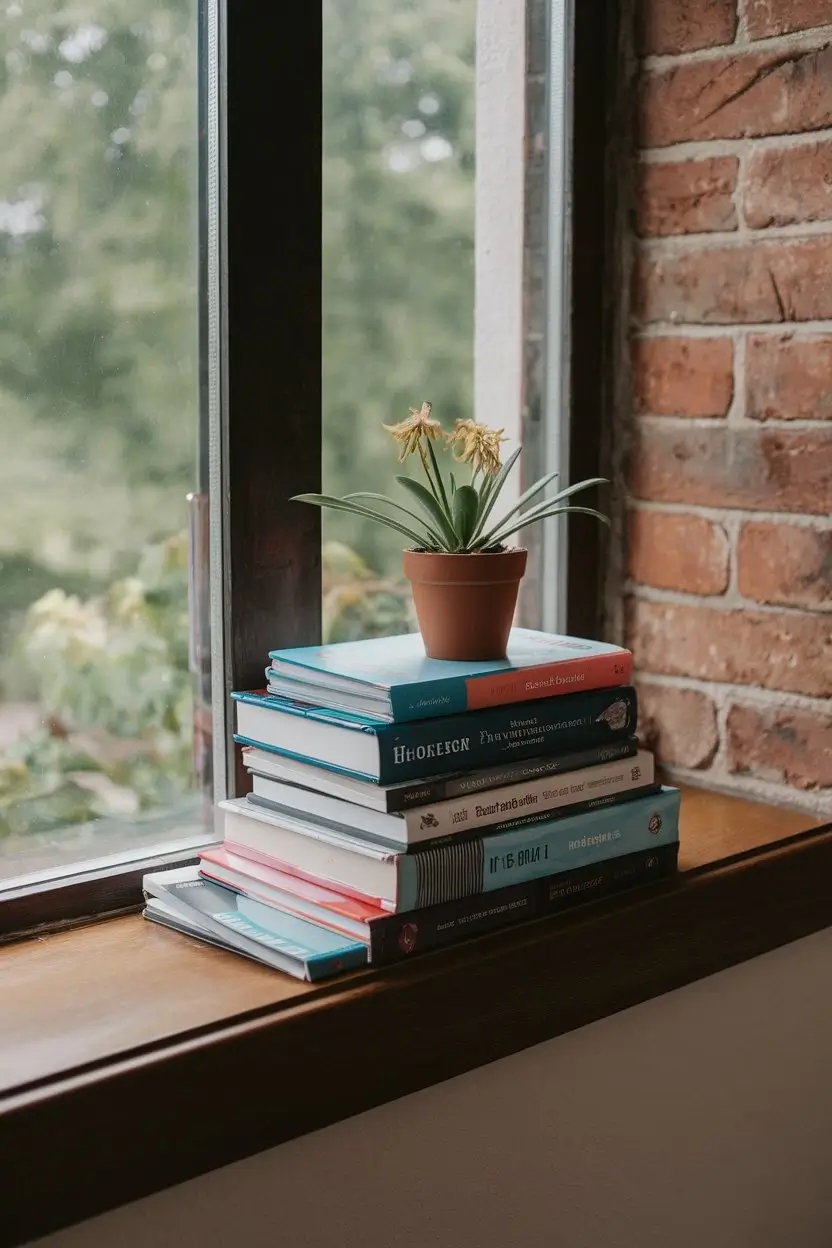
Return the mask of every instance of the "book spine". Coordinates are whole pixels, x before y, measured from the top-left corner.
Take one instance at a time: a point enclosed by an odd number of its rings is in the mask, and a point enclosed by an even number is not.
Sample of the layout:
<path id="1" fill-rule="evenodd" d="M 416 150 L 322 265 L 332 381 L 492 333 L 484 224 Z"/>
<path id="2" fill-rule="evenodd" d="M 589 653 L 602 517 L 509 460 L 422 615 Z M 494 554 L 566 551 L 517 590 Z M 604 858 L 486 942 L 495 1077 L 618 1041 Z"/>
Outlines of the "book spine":
<path id="1" fill-rule="evenodd" d="M 481 827 L 507 828 L 551 818 L 563 811 L 575 813 L 603 804 L 605 798 L 613 802 L 620 796 L 652 786 L 654 782 L 654 758 L 644 750 L 634 761 L 622 760 L 564 773 L 554 778 L 535 778 L 483 794 L 452 799 L 406 812 L 404 818 L 409 841 L 433 839 L 444 835 L 465 833 Z"/>
<path id="2" fill-rule="evenodd" d="M 565 753 L 604 744 L 634 734 L 637 717 L 636 691 L 631 685 L 550 698 L 521 706 L 499 707 L 442 718 L 382 726 L 377 729 L 379 748 L 379 783 L 387 785 L 431 775 L 440 775 L 549 754 Z"/>
<path id="3" fill-rule="evenodd" d="M 478 676 L 467 680 L 467 706 L 473 710 L 492 706 L 536 700 L 581 691 L 605 688 L 628 683 L 632 674 L 632 654 L 624 650 L 607 654 L 598 654 L 509 673 L 501 673 Z"/>
<path id="4" fill-rule="evenodd" d="M 653 795 L 637 800 L 621 802 L 597 810 L 471 838 L 446 838 L 397 857 L 397 912 L 495 890 L 510 884 L 521 883 L 678 840 L 679 791 L 668 787 Z"/>
<path id="5" fill-rule="evenodd" d="M 566 754 L 523 761 L 427 781 L 416 781 L 387 790 L 387 813 L 399 813 L 434 802 L 438 802 L 469 794 L 515 784 L 537 777 L 544 777 L 632 757 L 638 752 L 638 738 L 634 736 Z"/>
<path id="6" fill-rule="evenodd" d="M 672 843 L 518 885 L 511 885 L 488 895 L 470 897 L 376 920 L 371 925 L 370 962 L 381 967 L 400 961 L 415 953 L 443 947 L 536 917 L 566 911 L 579 905 L 670 876 L 676 869 L 679 843 Z"/>
<path id="7" fill-rule="evenodd" d="M 460 676 L 420 682 L 414 685 L 393 686 L 390 690 L 390 706 L 394 723 L 404 723 L 437 716 L 458 713 L 624 684 L 630 680 L 632 672 L 632 655 L 627 651 L 621 650 L 606 654 L 592 654 L 529 668 L 487 673 L 472 677 Z"/>

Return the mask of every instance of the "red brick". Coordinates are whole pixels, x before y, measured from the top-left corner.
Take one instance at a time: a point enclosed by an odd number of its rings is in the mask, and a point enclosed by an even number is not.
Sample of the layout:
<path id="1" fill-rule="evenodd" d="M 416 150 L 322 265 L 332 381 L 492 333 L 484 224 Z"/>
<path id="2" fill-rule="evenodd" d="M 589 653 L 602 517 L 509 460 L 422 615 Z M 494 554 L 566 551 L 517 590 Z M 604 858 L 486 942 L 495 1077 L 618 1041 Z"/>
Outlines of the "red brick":
<path id="1" fill-rule="evenodd" d="M 638 411 L 655 415 L 671 415 L 697 417 L 718 417 L 726 415 L 733 397 L 733 344 L 729 338 L 687 338 L 672 336 L 633 340 L 632 357 L 635 401 Z"/>
<path id="2" fill-rule="evenodd" d="M 747 224 L 754 228 L 761 228 L 832 219 L 832 142 L 805 143 L 789 149 L 766 149 L 750 153 L 744 184 L 743 208 Z"/>
<path id="3" fill-rule="evenodd" d="M 755 611 L 747 609 L 723 610 L 700 606 L 659 603 L 631 598 L 628 611 L 628 639 L 639 672 L 679 676 L 725 682 L 755 685 L 818 697 L 832 696 L 832 619 L 822 615 Z"/>
<path id="4" fill-rule="evenodd" d="M 751 39 L 756 39 L 795 32 L 832 23 L 829 0 L 746 0 L 746 23 L 748 35 Z"/>
<path id="5" fill-rule="evenodd" d="M 667 321 L 706 324 L 777 323 L 832 318 L 832 282 L 828 279 L 832 266 L 832 235 L 792 241 L 779 240 L 714 247 L 703 245 L 668 251 L 663 244 L 642 249 L 635 265 L 633 294 L 636 314 L 645 322 Z"/>
<path id="6" fill-rule="evenodd" d="M 746 354 L 746 416 L 762 421 L 772 419 L 784 420 L 801 419 L 832 420 L 832 336 L 801 337 L 776 333 L 749 337 Z"/>
<path id="7" fill-rule="evenodd" d="M 785 783 L 804 790 L 832 788 L 832 718 L 806 711 L 783 708 L 760 708 L 733 704 L 729 711 L 727 722 L 728 765 L 732 772 L 745 774 L 776 783 Z"/>
<path id="8" fill-rule="evenodd" d="M 654 147 L 692 140 L 751 137 L 805 132 L 832 126 L 832 43 L 816 49 L 795 48 L 719 56 L 642 74 L 638 89 L 638 137 L 641 146 Z"/>
<path id="9" fill-rule="evenodd" d="M 727 535 L 722 527 L 698 516 L 656 511 L 634 510 L 629 514 L 628 567 L 630 577 L 637 581 L 654 587 L 704 595 L 722 594 L 728 586 L 729 546 Z"/>
<path id="10" fill-rule="evenodd" d="M 734 155 L 679 162 L 640 163 L 636 171 L 636 210 L 637 232 L 643 236 L 663 236 L 737 229 L 737 219 L 733 196 L 737 181 L 738 160 Z"/>
<path id="11" fill-rule="evenodd" d="M 676 688 L 640 680 L 638 685 L 639 707 L 639 735 L 646 747 L 654 751 L 659 762 L 665 765 L 701 769 L 708 767 L 717 751 L 719 742 L 715 704 L 707 695 L 697 690 Z"/>
<path id="12" fill-rule="evenodd" d="M 630 460 L 630 487 L 636 497 L 659 502 L 675 502 L 717 507 L 757 508 L 772 511 L 791 511 L 827 515 L 832 497 L 832 429 L 802 430 L 706 427 L 682 428 L 655 422 L 637 421 L 635 425 Z"/>
<path id="13" fill-rule="evenodd" d="M 637 5 L 636 41 L 638 55 L 679 53 L 729 43 L 734 39 L 737 23 L 736 0 L 641 0 Z"/>
<path id="14" fill-rule="evenodd" d="M 761 522 L 747 522 L 741 529 L 737 552 L 739 589 L 744 596 L 765 604 L 813 607 L 832 606 L 832 529 L 817 530 L 807 525 Z"/>

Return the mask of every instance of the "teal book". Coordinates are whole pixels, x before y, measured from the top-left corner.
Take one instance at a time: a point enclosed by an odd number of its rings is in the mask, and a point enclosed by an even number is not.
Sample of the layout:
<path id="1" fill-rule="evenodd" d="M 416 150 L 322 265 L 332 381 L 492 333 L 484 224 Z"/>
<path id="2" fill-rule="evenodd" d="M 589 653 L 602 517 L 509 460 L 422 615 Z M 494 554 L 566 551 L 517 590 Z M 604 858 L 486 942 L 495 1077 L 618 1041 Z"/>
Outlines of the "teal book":
<path id="1" fill-rule="evenodd" d="M 624 684 L 631 680 L 632 654 L 617 646 L 597 641 L 516 628 L 511 632 L 506 659 L 482 662 L 454 662 L 427 658 L 420 634 L 415 634 L 272 651 L 266 675 L 268 692 L 280 697 L 346 711 L 357 711 L 382 721 L 398 723 Z"/>
<path id="2" fill-rule="evenodd" d="M 197 865 L 151 873 L 144 877 L 143 888 L 147 902 L 147 917 L 219 946 L 230 949 L 298 978 L 313 981 L 365 965 L 368 959 L 365 944 L 316 924 L 283 912 L 271 906 L 203 878 Z"/>
<path id="3" fill-rule="evenodd" d="M 637 697 L 632 685 L 589 691 L 508 706 L 495 706 L 444 717 L 392 724 L 358 713 L 310 705 L 258 692 L 232 694 L 236 702 L 236 740 L 247 746 L 258 746 L 284 756 L 383 785 L 477 769 L 545 755 L 555 755 L 612 743 L 634 735 L 637 719 Z"/>
<path id="4" fill-rule="evenodd" d="M 572 816 L 562 817 L 473 837 L 447 837 L 406 852 L 393 850 L 348 833 L 311 825 L 240 799 L 219 803 L 225 817 L 225 838 L 228 851 L 398 913 L 497 890 L 678 841 L 680 794 L 675 788 L 657 788 L 652 794 Z"/>

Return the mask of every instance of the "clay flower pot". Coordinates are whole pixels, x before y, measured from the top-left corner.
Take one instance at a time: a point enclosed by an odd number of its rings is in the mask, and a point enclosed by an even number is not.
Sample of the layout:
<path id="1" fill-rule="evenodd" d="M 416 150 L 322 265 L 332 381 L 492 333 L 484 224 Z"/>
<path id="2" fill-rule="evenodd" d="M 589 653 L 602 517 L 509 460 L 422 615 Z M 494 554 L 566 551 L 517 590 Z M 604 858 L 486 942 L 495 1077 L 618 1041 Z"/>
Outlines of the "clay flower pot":
<path id="1" fill-rule="evenodd" d="M 508 639 L 514 615 L 520 582 L 526 569 L 527 553 L 526 549 L 510 549 L 503 552 L 466 554 L 420 552 L 409 550 L 404 552 L 404 572 L 411 585 L 418 622 L 428 656 L 437 659 L 465 661 L 505 658 Z"/>

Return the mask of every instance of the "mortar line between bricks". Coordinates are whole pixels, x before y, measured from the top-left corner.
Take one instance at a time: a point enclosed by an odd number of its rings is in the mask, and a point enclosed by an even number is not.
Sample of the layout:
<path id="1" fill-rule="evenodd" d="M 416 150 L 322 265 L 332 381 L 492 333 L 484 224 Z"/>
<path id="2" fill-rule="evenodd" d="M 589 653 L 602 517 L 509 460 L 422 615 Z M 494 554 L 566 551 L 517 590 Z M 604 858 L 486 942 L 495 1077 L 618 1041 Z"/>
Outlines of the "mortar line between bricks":
<path id="1" fill-rule="evenodd" d="M 679 254 L 703 248 L 748 246 L 750 244 L 812 241 L 820 237 L 832 240 L 832 218 L 783 226 L 771 226 L 763 228 L 746 227 L 729 231 L 706 231 L 694 233 L 637 237 L 636 241 L 639 248 L 649 254 L 660 253 L 667 255 Z"/>
<path id="2" fill-rule="evenodd" d="M 750 233 L 745 214 L 745 200 L 747 184 L 747 167 L 749 156 L 749 151 L 747 145 L 738 150 L 736 154 L 737 168 L 735 183 L 732 195 L 732 200 L 734 207 L 737 225 L 737 233 L 741 236 L 745 236 Z"/>
<path id="3" fill-rule="evenodd" d="M 686 140 L 660 147 L 641 148 L 635 153 L 639 163 L 668 163 L 724 156 L 736 155 L 745 150 L 758 151 L 786 149 L 791 150 L 815 144 L 829 143 L 832 139 L 832 127 L 812 131 L 750 137 Z"/>
<path id="4" fill-rule="evenodd" d="M 769 36 L 740 45 L 733 43 L 671 54 L 653 54 L 640 59 L 640 65 L 644 70 L 658 72 L 675 69 L 685 65 L 713 62 L 729 59 L 743 59 L 752 54 L 821 50 L 832 40 L 832 23 L 785 35 Z"/>
<path id="5" fill-rule="evenodd" d="M 718 429 L 725 428 L 764 431 L 766 430 L 832 432 L 832 419 L 822 419 L 800 418 L 790 420 L 786 418 L 761 420 L 753 417 L 738 416 L 735 420 L 730 420 L 730 410 L 727 416 L 689 416 L 681 414 L 656 413 L 650 412 L 639 413 L 634 417 L 637 422 L 642 421 L 651 426 L 683 429 L 688 428 L 705 428 Z M 742 392 L 740 398 L 740 406 L 745 396 Z M 744 384 L 744 376 L 740 383 Z"/>
<path id="6" fill-rule="evenodd" d="M 732 400 L 726 416 L 726 422 L 731 427 L 737 427 L 745 416 L 746 398 L 746 375 L 745 371 L 747 334 L 738 330 L 733 336 L 732 368 L 733 372 L 733 389 Z"/>
<path id="7" fill-rule="evenodd" d="M 747 8 L 748 0 L 737 0 L 737 22 L 733 47 L 734 46 L 739 49 L 744 48 L 749 44 L 747 24 Z"/>
<path id="8" fill-rule="evenodd" d="M 646 323 L 632 322 L 631 336 L 637 338 L 678 337 L 720 338 L 733 336 L 740 328 L 747 333 L 774 335 L 786 333 L 789 337 L 810 338 L 821 334 L 832 335 L 832 319 L 818 319 L 808 321 L 720 323 L 657 321 Z"/>
<path id="9" fill-rule="evenodd" d="M 740 534 L 743 526 L 742 520 L 737 517 L 725 515 L 719 523 L 726 533 L 729 549 L 728 578 L 725 594 L 735 600 L 742 599 L 738 583 L 739 571 L 738 551 Z"/>
<path id="10" fill-rule="evenodd" d="M 746 614 L 755 613 L 773 616 L 786 616 L 803 622 L 807 617 L 832 618 L 832 603 L 827 607 L 764 604 L 744 597 L 736 589 L 733 593 L 730 585 L 722 595 L 708 595 L 663 589 L 634 581 L 628 578 L 623 587 L 624 594 L 632 598 L 657 605 L 687 607 L 698 606 L 727 614 L 740 611 Z"/>
<path id="11" fill-rule="evenodd" d="M 712 507 L 701 504 L 666 502 L 636 498 L 628 494 L 627 505 L 630 509 L 695 516 L 717 523 L 725 523 L 730 517 L 742 522 L 781 523 L 825 532 L 832 529 L 832 516 L 814 515 L 807 513 L 792 513 L 736 508 Z"/>
<path id="12" fill-rule="evenodd" d="M 648 681 L 662 687 L 694 690 L 706 693 L 715 700 L 725 698 L 743 698 L 748 704 L 757 708 L 770 707 L 775 704 L 778 709 L 801 710 L 832 718 L 832 699 L 769 689 L 758 685 L 746 685 L 735 682 L 721 682 L 708 679 L 651 672 L 636 666 L 635 682 Z"/>

